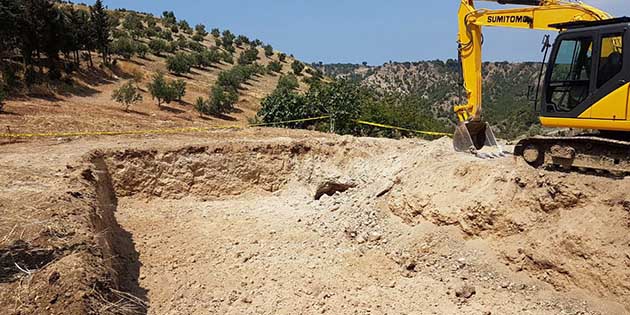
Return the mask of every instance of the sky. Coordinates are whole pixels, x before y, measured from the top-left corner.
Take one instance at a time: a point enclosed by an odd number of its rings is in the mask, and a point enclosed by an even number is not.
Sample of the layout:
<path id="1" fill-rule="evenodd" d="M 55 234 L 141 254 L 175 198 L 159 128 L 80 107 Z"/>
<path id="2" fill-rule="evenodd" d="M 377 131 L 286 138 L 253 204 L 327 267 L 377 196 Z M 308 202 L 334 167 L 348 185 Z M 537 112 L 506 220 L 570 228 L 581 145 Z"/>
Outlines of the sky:
<path id="1" fill-rule="evenodd" d="M 126 0 L 102 0 L 110 9 L 123 8 L 160 15 L 165 10 L 173 11 L 178 19 L 185 19 L 192 25 L 203 22 L 209 30 L 213 28 L 228 29 L 237 34 L 243 34 L 253 39 L 257 38 L 279 50 L 295 56 L 304 62 L 357 63 L 367 62 L 372 65 L 380 65 L 389 61 L 412 61 L 457 58 L 457 20 L 458 0 L 255 0 Z M 486 28 L 485 32 L 484 61 L 538 61 L 542 59 L 540 51 L 543 32 L 526 30 L 510 30 Z M 585 2 L 605 10 L 616 16 L 630 16 L 630 0 L 586 0 Z M 492 3 L 476 1 L 476 6 L 490 8 L 506 7 Z"/>

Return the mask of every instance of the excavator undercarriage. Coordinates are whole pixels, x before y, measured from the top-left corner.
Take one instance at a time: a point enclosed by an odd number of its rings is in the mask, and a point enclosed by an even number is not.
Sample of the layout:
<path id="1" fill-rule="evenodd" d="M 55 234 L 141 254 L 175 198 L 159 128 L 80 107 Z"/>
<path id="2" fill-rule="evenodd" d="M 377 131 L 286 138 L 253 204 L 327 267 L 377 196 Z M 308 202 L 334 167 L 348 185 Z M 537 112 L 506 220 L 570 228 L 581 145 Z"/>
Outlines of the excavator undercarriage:
<path id="1" fill-rule="evenodd" d="M 585 170 L 607 171 L 616 174 L 630 174 L 630 141 L 626 140 L 620 140 L 593 135 L 583 135 L 585 136 L 565 137 L 535 137 L 526 139 L 519 142 L 516 146 L 514 152 L 515 156 L 522 156 L 525 161 L 534 167 L 549 166 L 556 166 L 568 170 L 575 168 Z"/>

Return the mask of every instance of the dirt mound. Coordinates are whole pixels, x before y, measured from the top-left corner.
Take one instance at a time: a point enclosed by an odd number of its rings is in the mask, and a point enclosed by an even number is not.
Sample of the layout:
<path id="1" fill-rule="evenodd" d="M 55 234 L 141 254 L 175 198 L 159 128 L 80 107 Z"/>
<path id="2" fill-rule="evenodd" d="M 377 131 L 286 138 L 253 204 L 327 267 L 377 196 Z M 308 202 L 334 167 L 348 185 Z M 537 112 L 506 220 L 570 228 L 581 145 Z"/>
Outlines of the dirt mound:
<path id="1" fill-rule="evenodd" d="M 47 238 L 9 233 L 7 245 L 0 248 L 4 254 L 1 266 L 7 275 L 0 289 L 5 313 L 34 312 L 75 304 L 74 312 L 167 314 L 320 313 L 341 314 L 368 313 L 468 314 L 506 313 L 559 314 L 630 314 L 630 255 L 628 180 L 535 170 L 514 159 L 484 160 L 451 152 L 449 139 L 426 142 L 333 137 L 302 139 L 287 137 L 213 141 L 196 140 L 195 144 L 179 147 L 156 146 L 143 140 L 131 140 L 122 149 L 97 148 L 67 170 L 55 170 L 61 179 L 43 181 L 47 186 L 64 185 L 65 189 L 49 199 L 61 214 L 51 219 Z M 7 261 L 20 261 L 28 274 L 12 267 Z M 21 203 L 14 197 L 2 199 L 17 208 Z M 30 285 L 15 297 L 9 293 L 24 286 L 26 280 Z M 53 257 L 31 264 L 26 258 Z M 67 269 L 72 262 L 82 270 Z"/>

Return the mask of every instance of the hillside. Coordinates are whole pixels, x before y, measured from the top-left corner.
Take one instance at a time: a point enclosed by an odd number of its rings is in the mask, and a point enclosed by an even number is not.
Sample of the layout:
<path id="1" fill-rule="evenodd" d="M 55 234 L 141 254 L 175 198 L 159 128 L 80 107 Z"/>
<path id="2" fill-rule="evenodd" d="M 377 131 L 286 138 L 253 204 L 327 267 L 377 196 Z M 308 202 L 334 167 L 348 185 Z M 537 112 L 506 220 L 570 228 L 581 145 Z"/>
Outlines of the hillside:
<path id="1" fill-rule="evenodd" d="M 23 133 L 40 132 L 63 132 L 93 130 L 124 130 L 202 126 L 246 125 L 249 119 L 255 117 L 262 99 L 273 91 L 281 75 L 291 72 L 291 66 L 295 59 L 273 49 L 271 45 L 223 30 L 215 29 L 206 32 L 203 23 L 192 28 L 187 21 L 177 19 L 172 11 L 160 17 L 126 10 L 106 11 L 110 26 L 107 51 L 110 55 L 102 59 L 102 49 L 88 39 L 94 35 L 91 29 L 92 8 L 82 5 L 57 3 L 52 7 L 44 7 L 51 15 L 59 14 L 66 19 L 68 31 L 50 35 L 53 39 L 75 33 L 75 37 L 61 38 L 64 44 L 54 48 L 59 50 L 49 54 L 36 54 L 30 64 L 25 64 L 21 55 L 28 37 L 2 30 L 0 35 L 5 43 L 14 43 L 11 47 L 0 47 L 0 92 L 5 89 L 8 95 L 0 119 L 3 132 Z M 200 96 L 207 100 L 221 73 L 237 67 L 241 63 L 264 69 L 241 84 L 237 90 L 238 98 L 229 112 L 201 117 L 193 106 Z M 182 80 L 186 83 L 185 94 L 181 100 L 158 106 L 147 88 L 157 73 L 164 73 L 166 80 Z M 136 87 L 143 99 L 125 111 L 122 105 L 112 100 L 113 91 L 130 80 Z M 191 64 L 189 72 L 175 73 L 167 68 L 167 61 L 180 55 L 190 58 L 207 54 L 216 58 L 202 65 Z M 255 49 L 258 55 L 247 61 L 240 61 L 242 55 Z M 34 37 L 42 48 L 38 51 L 50 46 L 49 39 Z M 269 63 L 280 64 L 281 69 L 269 70 Z M 67 43 L 75 43 L 76 47 L 64 48 Z M 1 11 L 3 23 L 9 23 L 6 17 Z M 311 75 L 304 73 L 301 78 L 305 79 Z M 81 25 L 87 25 L 84 33 Z M 166 44 L 161 48 L 156 43 Z"/>
<path id="2" fill-rule="evenodd" d="M 375 88 L 382 93 L 399 93 L 407 95 L 414 95 L 424 100 L 431 108 L 435 117 L 440 118 L 446 123 L 454 124 L 455 116 L 452 111 L 453 105 L 464 102 L 458 63 L 454 60 L 440 61 L 431 61 L 396 63 L 387 63 L 381 66 L 373 66 L 346 64 L 314 65 L 327 75 L 359 81 L 363 85 Z M 484 90 L 484 109 L 486 119 L 492 123 L 500 136 L 511 139 L 530 131 L 531 126 L 536 124 L 536 116 L 533 112 L 533 103 L 527 100 L 528 86 L 536 84 L 540 65 L 536 63 L 521 63 L 493 62 L 483 64 Z M 536 131 L 537 127 L 533 127 L 532 132 Z"/>

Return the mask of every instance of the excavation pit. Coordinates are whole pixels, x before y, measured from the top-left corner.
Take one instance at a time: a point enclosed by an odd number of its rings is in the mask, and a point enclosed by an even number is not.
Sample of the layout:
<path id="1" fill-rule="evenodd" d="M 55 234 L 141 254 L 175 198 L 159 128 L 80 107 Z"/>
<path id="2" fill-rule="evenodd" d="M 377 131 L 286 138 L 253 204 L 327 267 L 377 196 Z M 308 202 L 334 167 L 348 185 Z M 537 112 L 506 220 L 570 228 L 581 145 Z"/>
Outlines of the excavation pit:
<path id="1" fill-rule="evenodd" d="M 91 169 L 82 176 L 96 182 L 103 218 L 99 224 L 104 236 L 104 247 L 110 247 L 120 288 L 143 301 L 135 312 L 153 314 L 309 314 L 316 313 L 353 314 L 357 311 L 377 313 L 443 313 L 461 314 L 487 311 L 489 303 L 493 303 L 492 311 L 503 312 L 526 308 L 537 314 L 554 314 L 565 311 L 577 311 L 592 315 L 591 309 L 622 310 L 623 282 L 616 283 L 598 293 L 603 298 L 586 306 L 572 288 L 584 286 L 595 292 L 596 281 L 576 273 L 581 264 L 566 270 L 561 263 L 578 261 L 578 251 L 549 259 L 542 256 L 555 251 L 543 249 L 530 253 L 531 248 L 521 244 L 523 237 L 533 238 L 540 234 L 536 229 L 546 226 L 564 226 L 558 213 L 569 211 L 579 220 L 591 220 L 591 207 L 569 188 L 555 185 L 550 174 L 541 185 L 526 191 L 519 181 L 535 182 L 537 177 L 514 173 L 514 181 L 505 175 L 510 166 L 504 165 L 487 175 L 487 161 L 474 160 L 453 170 L 447 161 L 432 168 L 420 165 L 412 158 L 401 159 L 400 154 L 410 146 L 388 151 L 389 141 L 363 141 L 367 144 L 346 143 L 345 148 L 315 141 L 284 141 L 265 143 L 224 143 L 167 150 L 127 150 L 96 152 L 90 157 Z M 465 200 L 452 200 L 451 191 L 440 188 L 450 184 L 465 186 L 467 182 L 483 185 L 493 193 L 483 192 L 487 199 L 466 207 Z M 514 204 L 530 205 L 532 198 L 539 198 L 541 209 L 513 210 L 488 201 L 507 191 L 512 192 Z M 464 304 L 450 290 L 461 285 L 462 277 L 479 293 Z M 441 154 L 447 144 L 438 142 L 409 154 L 427 162 L 426 155 Z M 499 289 L 506 280 L 540 289 L 520 292 Z M 524 258 L 511 258 L 516 246 L 524 247 Z M 522 218 L 523 211 L 531 211 L 531 221 L 539 225 L 529 224 Z M 479 193 L 455 187 L 457 191 L 473 196 Z M 517 264 L 527 269 L 518 272 L 511 269 Z M 542 196 L 553 187 L 554 196 Z M 459 157 L 447 154 L 451 162 Z M 620 205 L 617 214 L 626 214 Z M 520 229 L 512 227 L 519 219 Z"/>

